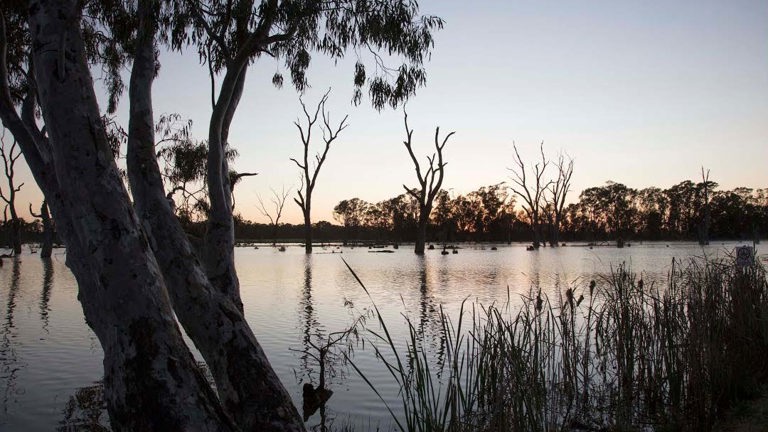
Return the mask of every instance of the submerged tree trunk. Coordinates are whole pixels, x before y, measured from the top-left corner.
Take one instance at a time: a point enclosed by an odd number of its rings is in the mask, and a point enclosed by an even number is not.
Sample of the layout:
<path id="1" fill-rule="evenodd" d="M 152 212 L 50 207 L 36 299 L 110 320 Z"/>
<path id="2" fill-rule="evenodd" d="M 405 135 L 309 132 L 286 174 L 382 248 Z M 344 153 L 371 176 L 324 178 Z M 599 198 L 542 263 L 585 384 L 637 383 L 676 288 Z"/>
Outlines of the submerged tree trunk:
<path id="1" fill-rule="evenodd" d="M 21 240 L 21 226 L 20 221 L 16 212 L 14 206 L 9 206 L 11 215 L 11 233 L 10 231 L 11 244 L 14 255 L 20 255 L 22 251 Z"/>
<path id="2" fill-rule="evenodd" d="M 557 247 L 560 245 L 560 241 L 559 237 L 560 233 L 560 226 L 561 222 L 560 219 L 560 215 L 556 213 L 554 217 L 554 224 L 552 230 L 552 246 Z"/>
<path id="3" fill-rule="evenodd" d="M 58 196 L 52 208 L 57 219 L 65 224 L 59 228 L 68 249 L 67 262 L 78 281 L 79 295 L 87 322 L 97 335 L 104 352 L 104 375 L 105 397 L 113 430 L 236 430 L 235 426 L 223 410 L 184 343 L 174 318 L 157 264 L 137 220 L 117 171 L 103 128 L 78 26 L 80 20 L 77 2 L 53 2 L 31 1 L 29 24 L 32 33 L 35 74 L 42 111 L 51 144 L 53 166 L 56 179 L 63 179 L 58 185 Z"/>
<path id="4" fill-rule="evenodd" d="M 538 217 L 533 217 L 532 220 L 532 227 L 531 225 L 533 237 L 532 244 L 535 249 L 537 249 L 541 246 L 540 240 L 541 238 L 540 225 Z"/>
<path id="5" fill-rule="evenodd" d="M 39 214 L 35 214 L 32 209 L 31 204 L 29 209 L 31 216 L 41 219 L 43 227 L 43 238 L 40 256 L 42 258 L 50 258 L 52 253 L 53 240 L 54 234 L 53 229 L 53 225 L 48 208 L 48 205 L 45 199 L 44 199 L 41 205 L 40 212 Z"/>
<path id="6" fill-rule="evenodd" d="M 423 208 L 420 211 L 420 215 L 418 223 L 416 239 L 414 251 L 416 255 L 423 255 L 425 252 L 426 236 L 426 232 L 427 228 L 428 218 L 423 217 L 424 214 L 429 215 L 430 212 L 431 211 Z"/>
<path id="7" fill-rule="evenodd" d="M 311 206 L 309 201 L 307 201 L 305 209 L 303 210 L 304 216 L 304 230 L 305 252 L 307 254 L 311 254 L 313 249 L 312 244 L 313 239 L 312 232 L 311 214 L 310 212 Z"/>
<path id="8" fill-rule="evenodd" d="M 154 73 L 154 18 L 147 8 L 147 0 L 139 2 L 140 30 L 130 84 L 130 116 L 128 146 L 128 173 L 135 204 L 166 282 L 177 317 L 204 357 L 216 382 L 220 398 L 225 408 L 244 431 L 303 431 L 301 419 L 288 394 L 280 382 L 241 312 L 229 297 L 212 286 L 199 263 L 164 193 L 162 178 L 155 154 L 151 90 Z"/>

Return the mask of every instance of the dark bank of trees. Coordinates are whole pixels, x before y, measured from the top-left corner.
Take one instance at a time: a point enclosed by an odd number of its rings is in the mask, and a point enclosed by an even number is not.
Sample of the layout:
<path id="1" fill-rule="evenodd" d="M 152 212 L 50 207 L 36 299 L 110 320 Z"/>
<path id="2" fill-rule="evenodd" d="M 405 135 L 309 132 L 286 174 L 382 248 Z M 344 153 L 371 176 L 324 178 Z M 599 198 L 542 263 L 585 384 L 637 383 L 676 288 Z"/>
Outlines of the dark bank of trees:
<path id="1" fill-rule="evenodd" d="M 541 225 L 542 240 L 551 243 L 559 241 L 580 241 L 595 242 L 623 240 L 699 240 L 704 222 L 708 222 L 710 239 L 758 239 L 768 237 L 768 189 L 737 188 L 733 190 L 717 190 L 717 184 L 711 181 L 695 183 L 687 180 L 665 189 L 654 187 L 635 189 L 620 183 L 611 182 L 581 191 L 576 203 L 540 206 L 536 223 Z M 441 190 L 436 197 L 428 228 L 428 241 L 436 242 L 447 241 L 531 241 L 532 214 L 515 206 L 514 196 L 504 183 L 482 187 L 465 195 L 450 196 L 447 191 Z M 341 239 L 354 240 L 415 241 L 419 204 L 408 195 L 403 195 L 373 204 L 357 198 L 342 201 L 334 208 L 334 217 L 343 227 Z M 559 220 L 559 232 L 553 228 L 554 220 Z"/>
<path id="2" fill-rule="evenodd" d="M 649 240 L 699 240 L 705 223 L 709 225 L 708 236 L 712 239 L 759 239 L 768 236 L 768 188 L 756 189 L 741 187 L 731 190 L 717 190 L 717 184 L 708 180 L 697 183 L 687 180 L 665 189 L 653 187 L 641 189 L 630 188 L 620 183 L 608 182 L 603 186 L 586 189 L 579 195 L 579 202 L 567 206 L 564 230 L 569 238 L 600 241 L 619 238 Z"/>

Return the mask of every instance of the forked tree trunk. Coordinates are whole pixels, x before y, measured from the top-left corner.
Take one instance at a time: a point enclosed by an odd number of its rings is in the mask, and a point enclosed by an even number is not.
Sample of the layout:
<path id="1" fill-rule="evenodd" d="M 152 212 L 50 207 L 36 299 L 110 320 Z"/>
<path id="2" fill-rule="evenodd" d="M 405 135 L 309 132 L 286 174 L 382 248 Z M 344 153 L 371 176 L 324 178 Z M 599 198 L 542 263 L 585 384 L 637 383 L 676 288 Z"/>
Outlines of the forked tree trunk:
<path id="1" fill-rule="evenodd" d="M 103 128 L 79 30 L 78 1 L 49 2 L 32 0 L 29 9 L 35 74 L 42 111 L 52 148 L 52 159 L 60 197 L 53 208 L 57 220 L 64 222 L 65 228 L 60 230 L 68 248 L 67 263 L 78 280 L 79 296 L 87 322 L 97 335 L 104 352 L 104 373 L 105 397 L 113 430 L 236 430 L 234 424 L 224 411 L 196 365 L 176 325 L 162 278 L 118 174 Z"/>
<path id="2" fill-rule="evenodd" d="M 226 295 L 212 287 L 203 270 L 164 193 L 162 178 L 155 154 L 151 90 L 154 73 L 154 19 L 147 7 L 148 0 L 141 0 L 139 4 L 140 30 L 130 84 L 130 116 L 127 158 L 129 179 L 135 204 L 166 282 L 177 317 L 204 357 L 215 379 L 221 400 L 225 408 L 234 418 L 243 431 L 298 431 L 304 429 L 299 414 L 269 363 L 240 310 Z"/>

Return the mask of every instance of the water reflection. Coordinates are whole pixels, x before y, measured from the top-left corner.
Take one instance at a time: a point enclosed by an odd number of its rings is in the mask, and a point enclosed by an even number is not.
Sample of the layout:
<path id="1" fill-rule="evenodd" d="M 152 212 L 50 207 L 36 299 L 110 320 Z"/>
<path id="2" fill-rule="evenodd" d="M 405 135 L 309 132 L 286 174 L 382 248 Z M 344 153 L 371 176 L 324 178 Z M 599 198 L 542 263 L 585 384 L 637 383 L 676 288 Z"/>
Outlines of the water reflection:
<path id="1" fill-rule="evenodd" d="M 69 399 L 63 411 L 63 419 L 60 420 L 56 430 L 60 432 L 96 432 L 109 431 L 110 429 L 104 425 L 108 424 L 108 415 L 106 411 L 106 404 L 104 400 L 104 388 L 102 382 L 96 382 L 89 386 L 79 388 Z"/>
<path id="2" fill-rule="evenodd" d="M 14 344 L 16 336 L 14 320 L 14 316 L 16 305 L 16 298 L 19 288 L 21 269 L 19 256 L 15 256 L 13 259 L 11 280 L 7 298 L 5 319 L 2 326 L 0 341 L 0 380 L 5 381 L 5 386 L 3 393 L 3 411 L 7 412 L 9 403 L 13 402 L 13 400 L 18 391 L 16 382 L 19 371 L 25 366 L 19 361 Z"/>
<path id="3" fill-rule="evenodd" d="M 430 280 L 430 263 L 425 256 L 418 257 L 419 263 L 419 311 L 418 324 L 416 336 L 419 342 L 430 344 L 430 351 L 434 352 L 437 363 L 442 364 L 444 357 L 446 339 L 445 338 L 445 330 L 441 316 L 441 308 L 432 291 L 436 286 L 434 282 Z"/>
<path id="4" fill-rule="evenodd" d="M 42 329 L 47 333 L 49 333 L 48 329 L 49 323 L 49 316 L 50 308 L 49 304 L 53 282 L 53 265 L 52 260 L 49 256 L 48 258 L 41 258 L 43 265 L 43 284 L 39 307 L 40 317 L 42 324 Z"/>
<path id="5" fill-rule="evenodd" d="M 310 428 L 314 430 L 327 431 L 329 421 L 325 404 L 333 393 L 325 387 L 326 368 L 333 369 L 333 365 L 328 363 L 334 361 L 327 356 L 329 347 L 324 342 L 324 331 L 318 319 L 313 297 L 312 273 L 313 259 L 311 254 L 306 254 L 304 258 L 304 273 L 303 284 L 299 304 L 302 333 L 302 347 L 300 359 L 301 378 L 299 378 L 299 384 L 303 383 L 303 402 L 302 406 L 303 420 L 306 422 L 320 409 L 320 423 Z M 317 387 L 313 386 L 315 374 L 319 377 Z M 320 368 L 317 372 L 314 367 Z"/>
<path id="6" fill-rule="evenodd" d="M 301 370 L 302 376 L 299 382 L 312 382 L 312 376 L 315 372 L 311 356 L 309 354 L 313 351 L 312 342 L 312 338 L 318 338 L 322 336 L 322 331 L 315 310 L 312 289 L 312 254 L 305 254 L 304 259 L 304 275 L 303 282 L 299 304 L 299 315 L 301 318 L 302 340 Z"/>

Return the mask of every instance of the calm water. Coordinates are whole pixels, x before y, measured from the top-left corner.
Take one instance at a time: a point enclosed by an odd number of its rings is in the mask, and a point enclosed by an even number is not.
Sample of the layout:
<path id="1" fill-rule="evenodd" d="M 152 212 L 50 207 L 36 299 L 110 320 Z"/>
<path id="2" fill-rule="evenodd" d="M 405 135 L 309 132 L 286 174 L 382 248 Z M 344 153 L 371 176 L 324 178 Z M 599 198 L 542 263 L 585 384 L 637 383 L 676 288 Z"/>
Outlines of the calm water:
<path id="1" fill-rule="evenodd" d="M 440 255 L 439 250 L 428 251 L 425 257 L 416 257 L 407 245 L 392 253 L 370 253 L 366 248 L 318 248 L 313 256 L 305 256 L 301 247 L 288 247 L 284 253 L 270 247 L 238 248 L 236 256 L 245 311 L 251 325 L 286 387 L 301 407 L 301 384 L 318 380 L 318 366 L 302 351 L 309 348 L 306 340 L 344 329 L 372 303 L 340 259 L 345 258 L 366 286 L 399 341 L 406 334 L 402 313 L 407 315 L 427 333 L 438 331 L 435 320 L 441 306 L 454 315 L 465 297 L 485 304 L 506 300 L 509 293 L 513 300 L 533 287 L 549 292 L 565 286 L 581 285 L 625 261 L 648 280 L 664 281 L 673 257 L 720 256 L 732 250 L 738 243 L 716 244 L 703 248 L 695 244 L 645 243 L 622 249 L 603 247 L 593 248 L 571 246 L 528 253 L 522 245 L 500 246 L 494 252 L 487 246 L 465 246 L 455 255 Z M 67 425 L 108 423 L 98 404 L 98 382 L 101 377 L 101 349 L 93 333 L 85 325 L 73 276 L 64 265 L 65 253 L 61 248 L 50 261 L 41 261 L 37 255 L 26 254 L 15 260 L 5 259 L 0 278 L 0 431 L 48 431 Z M 339 364 L 329 383 L 334 393 L 323 413 L 315 413 L 306 424 L 311 428 L 322 422 L 339 425 L 350 422 L 361 426 L 361 430 L 390 425 L 389 415 L 381 402 L 352 369 Z M 398 411 L 396 384 L 372 354 L 370 347 L 356 346 L 353 359 Z M 758 245 L 758 255 L 767 251 Z"/>

